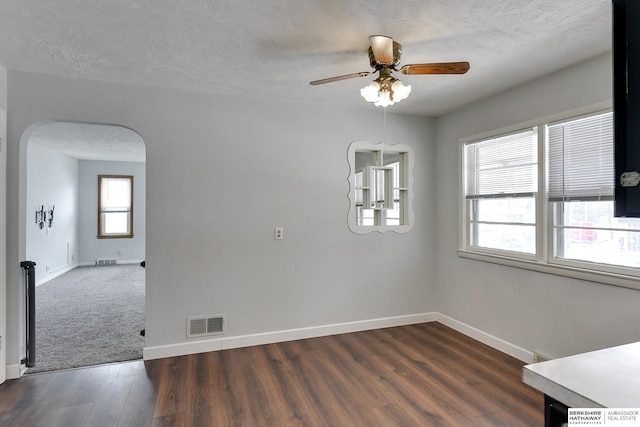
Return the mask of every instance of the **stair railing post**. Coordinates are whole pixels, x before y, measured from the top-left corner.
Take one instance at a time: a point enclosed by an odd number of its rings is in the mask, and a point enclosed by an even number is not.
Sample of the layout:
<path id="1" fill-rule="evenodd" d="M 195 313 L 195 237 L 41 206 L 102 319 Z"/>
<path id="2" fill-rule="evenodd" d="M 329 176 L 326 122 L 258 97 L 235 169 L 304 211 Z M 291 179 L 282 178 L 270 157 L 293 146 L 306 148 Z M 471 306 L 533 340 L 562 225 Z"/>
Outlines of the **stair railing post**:
<path id="1" fill-rule="evenodd" d="M 36 360 L 36 352 L 35 348 L 36 344 L 35 311 L 36 300 L 35 291 L 36 286 L 35 285 L 35 269 L 36 263 L 32 261 L 24 261 L 19 264 L 24 269 L 26 290 L 25 294 L 26 302 L 26 325 L 25 329 L 26 333 L 26 343 L 27 347 L 26 352 L 26 357 L 20 362 L 24 363 L 28 367 L 34 367 Z"/>

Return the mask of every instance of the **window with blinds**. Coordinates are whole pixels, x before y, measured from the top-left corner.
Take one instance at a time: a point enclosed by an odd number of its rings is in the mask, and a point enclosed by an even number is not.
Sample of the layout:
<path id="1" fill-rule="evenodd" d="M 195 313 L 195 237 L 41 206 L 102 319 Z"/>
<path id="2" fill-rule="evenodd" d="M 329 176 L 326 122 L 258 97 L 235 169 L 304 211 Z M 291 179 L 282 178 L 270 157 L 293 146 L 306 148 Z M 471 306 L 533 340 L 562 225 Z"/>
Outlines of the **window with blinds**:
<path id="1" fill-rule="evenodd" d="M 463 211 L 462 234 L 463 250 L 530 261 L 536 264 L 609 273 L 640 278 L 640 218 L 614 218 L 614 189 L 615 181 L 613 112 L 601 112 L 588 115 L 539 124 L 531 128 L 485 139 L 463 141 L 462 159 L 463 163 L 462 191 Z"/>
<path id="2" fill-rule="evenodd" d="M 492 139 L 465 144 L 466 184 L 466 198 L 471 199 L 478 198 L 531 197 L 537 190 L 537 150 L 535 129 L 528 130 Z"/>
<path id="3" fill-rule="evenodd" d="M 613 113 L 610 112 L 548 125 L 547 149 L 548 153 L 548 198 L 552 212 L 552 261 L 567 264 L 586 262 L 629 267 L 640 267 L 640 220 L 614 218 L 614 182 L 615 178 Z"/>
<path id="4" fill-rule="evenodd" d="M 531 254 L 535 254 L 536 226 L 535 222 L 536 198 L 538 182 L 537 137 L 536 129 L 530 128 L 512 134 L 504 135 L 491 139 L 469 142 L 464 146 L 465 178 L 465 196 L 469 219 L 468 232 L 470 246 L 480 250 L 492 250 Z"/>
<path id="5" fill-rule="evenodd" d="M 613 133 L 613 112 L 570 121 L 552 124 L 548 126 L 548 184 L 549 190 L 548 197 L 550 201 L 564 201 L 579 200 L 583 201 L 604 200 L 613 200 L 614 190 L 614 156 Z"/>

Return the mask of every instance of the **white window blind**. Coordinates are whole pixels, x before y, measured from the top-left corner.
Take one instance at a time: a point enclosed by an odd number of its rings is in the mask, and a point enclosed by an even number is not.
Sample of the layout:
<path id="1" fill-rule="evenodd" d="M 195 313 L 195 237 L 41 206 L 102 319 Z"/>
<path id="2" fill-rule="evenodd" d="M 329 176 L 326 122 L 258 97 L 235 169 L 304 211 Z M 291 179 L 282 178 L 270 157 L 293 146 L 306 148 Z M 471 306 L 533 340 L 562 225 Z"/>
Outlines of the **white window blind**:
<path id="1" fill-rule="evenodd" d="M 124 211 L 128 212 L 130 208 L 131 198 L 131 180 L 128 178 L 111 178 L 103 177 L 102 181 L 101 202 L 101 207 L 104 212 L 119 212 Z"/>
<path id="2" fill-rule="evenodd" d="M 465 190 L 467 199 L 517 197 L 530 197 L 537 192 L 537 136 L 534 128 L 523 131 L 487 140 L 469 143 L 465 145 Z"/>
<path id="3" fill-rule="evenodd" d="M 548 126 L 548 139 L 549 173 L 548 180 L 550 201 L 562 201 L 579 200 L 583 201 L 602 200 L 613 200 L 614 188 L 614 155 L 613 132 L 613 112 L 561 123 L 553 124 Z"/>

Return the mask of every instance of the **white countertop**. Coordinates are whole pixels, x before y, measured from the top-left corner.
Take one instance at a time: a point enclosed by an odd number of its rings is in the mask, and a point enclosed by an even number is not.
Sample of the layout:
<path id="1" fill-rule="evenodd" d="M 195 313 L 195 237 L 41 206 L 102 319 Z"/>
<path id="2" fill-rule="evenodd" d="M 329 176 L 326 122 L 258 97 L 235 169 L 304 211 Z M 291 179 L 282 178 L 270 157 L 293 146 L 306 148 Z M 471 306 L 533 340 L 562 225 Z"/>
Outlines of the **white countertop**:
<path id="1" fill-rule="evenodd" d="M 640 342 L 639 342 L 533 364 L 523 367 L 523 382 L 564 404 L 569 407 L 580 408 L 603 407 L 608 408 L 640 408 Z"/>

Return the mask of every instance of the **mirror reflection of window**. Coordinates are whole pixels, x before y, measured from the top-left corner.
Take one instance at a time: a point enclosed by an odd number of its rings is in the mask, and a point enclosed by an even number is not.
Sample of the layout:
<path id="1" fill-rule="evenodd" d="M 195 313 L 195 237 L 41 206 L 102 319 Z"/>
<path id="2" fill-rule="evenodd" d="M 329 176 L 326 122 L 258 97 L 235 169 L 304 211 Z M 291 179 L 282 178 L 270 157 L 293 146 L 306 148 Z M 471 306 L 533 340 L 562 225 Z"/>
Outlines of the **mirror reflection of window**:
<path id="1" fill-rule="evenodd" d="M 410 167 L 412 163 L 410 147 L 404 146 L 392 146 L 374 145 L 361 141 L 356 141 L 350 146 L 349 155 L 352 173 L 350 177 L 351 189 L 349 195 L 351 206 L 349 217 L 349 223 L 351 230 L 359 234 L 375 231 L 383 232 L 390 230 L 400 232 L 407 232 L 412 226 L 413 215 L 410 206 Z"/>
<path id="2" fill-rule="evenodd" d="M 374 196 L 374 201 L 373 206 L 377 209 L 385 209 L 388 201 L 388 195 L 386 190 L 389 177 L 386 169 L 382 169 L 377 168 L 372 170 L 373 180 L 373 185 L 372 192 Z"/>
<path id="3" fill-rule="evenodd" d="M 364 205 L 363 194 L 363 188 L 364 172 L 357 172 L 355 175 L 356 189 L 355 187 L 356 209 L 356 219 L 357 225 L 362 226 L 374 226 L 374 218 L 373 209 L 370 208 L 369 203 L 366 205 Z"/>
<path id="4" fill-rule="evenodd" d="M 402 218 L 400 209 L 401 205 L 400 200 L 400 162 L 397 161 L 393 163 L 385 163 L 385 167 L 390 167 L 392 171 L 392 203 L 391 207 L 384 212 L 384 221 L 386 225 L 401 225 L 401 218 Z"/>

